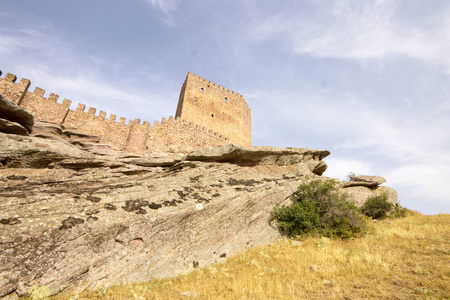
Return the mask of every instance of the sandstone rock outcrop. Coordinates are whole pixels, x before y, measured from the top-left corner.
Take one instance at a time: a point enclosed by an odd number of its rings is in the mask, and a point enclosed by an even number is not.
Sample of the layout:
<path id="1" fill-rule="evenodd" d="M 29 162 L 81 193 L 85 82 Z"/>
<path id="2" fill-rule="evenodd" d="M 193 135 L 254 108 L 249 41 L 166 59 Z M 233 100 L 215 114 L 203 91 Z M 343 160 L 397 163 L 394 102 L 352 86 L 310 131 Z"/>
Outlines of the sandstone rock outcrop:
<path id="1" fill-rule="evenodd" d="M 9 121 L 5 119 L 0 118 L 0 132 L 13 134 L 22 135 L 27 135 L 29 134 L 26 128 L 21 125 L 18 123 Z"/>
<path id="2" fill-rule="evenodd" d="M 76 293 L 88 288 L 93 289 L 125 283 L 143 282 L 155 278 L 175 276 L 213 263 L 253 246 L 270 243 L 280 237 L 278 230 L 270 224 L 269 217 L 274 207 L 287 203 L 300 184 L 320 177 L 327 165 L 321 160 L 330 152 L 302 148 L 242 147 L 231 145 L 196 150 L 186 156 L 161 154 L 142 157 L 116 151 L 100 143 L 96 137 L 57 124 L 37 122 L 30 137 L 0 133 L 0 296 L 28 294 L 32 286 L 46 286 L 52 294 L 69 289 Z M 379 191 L 396 192 L 386 187 L 342 186 L 357 201 Z"/>
<path id="3" fill-rule="evenodd" d="M 389 202 L 395 205 L 398 201 L 398 196 L 396 190 L 392 188 L 384 186 L 374 187 L 370 188 L 363 186 L 352 186 L 346 187 L 341 189 L 340 191 L 347 194 L 349 197 L 355 204 L 358 208 L 366 202 L 368 198 L 381 195 L 386 194 L 388 203 Z"/>
<path id="4" fill-rule="evenodd" d="M 346 193 L 353 202 L 359 207 L 366 202 L 368 198 L 385 194 L 387 197 L 387 201 L 395 205 L 398 201 L 398 196 L 396 190 L 389 187 L 383 186 L 378 186 L 386 182 L 386 179 L 380 176 L 374 176 L 360 175 L 358 176 L 351 176 L 349 181 L 340 182 L 341 188 L 340 192 Z"/>
<path id="5" fill-rule="evenodd" d="M 152 158 L 97 155 L 78 148 L 63 138 L 49 139 L 0 134 L 0 161 L 4 167 L 0 172 L 0 296 L 12 293 L 26 295 L 32 285 L 47 286 L 53 294 L 68 288 L 77 292 L 116 284 L 147 281 L 152 278 L 174 276 L 222 260 L 228 256 L 252 246 L 270 243 L 280 236 L 278 230 L 269 225 L 269 216 L 273 208 L 289 198 L 301 182 L 317 176 L 313 172 L 328 152 L 308 149 L 282 149 L 270 147 L 255 147 L 243 148 L 232 145 L 200 150 L 186 157 L 170 156 Z"/>
<path id="6" fill-rule="evenodd" d="M 18 125 L 26 129 L 27 133 L 30 133 L 32 130 L 34 122 L 34 117 L 27 111 L 6 98 L 3 94 L 0 94 L 0 119 L 7 120 L 11 122 L 16 123 L 16 128 Z M 17 129 L 14 129 L 16 132 L 7 132 L 9 133 L 22 134 L 17 132 Z M 7 128 L 11 128 L 11 126 L 6 126 Z M 5 130 L 0 132 L 6 132 Z M 5 125 L 2 126 L 5 127 Z M 28 134 L 23 134 L 26 135 Z"/>
<path id="7" fill-rule="evenodd" d="M 241 147 L 232 144 L 230 145 L 224 145 L 213 148 L 205 148 L 193 151 L 186 156 L 186 160 L 204 161 L 229 162 L 246 165 L 254 165 L 258 164 L 286 166 L 289 165 L 295 165 L 301 162 L 305 163 L 309 170 L 310 171 L 317 175 L 321 175 L 327 168 L 326 163 L 321 160 L 330 154 L 330 152 L 326 150 L 313 150 L 305 148 L 296 148 L 292 147 L 284 149 L 275 147 L 265 146 Z"/>
<path id="8" fill-rule="evenodd" d="M 346 182 L 343 182 L 343 186 L 347 187 L 354 186 L 355 186 L 376 187 L 386 182 L 386 179 L 380 176 L 374 176 L 361 175 L 357 176 L 352 176 L 350 177 L 350 181 Z"/>

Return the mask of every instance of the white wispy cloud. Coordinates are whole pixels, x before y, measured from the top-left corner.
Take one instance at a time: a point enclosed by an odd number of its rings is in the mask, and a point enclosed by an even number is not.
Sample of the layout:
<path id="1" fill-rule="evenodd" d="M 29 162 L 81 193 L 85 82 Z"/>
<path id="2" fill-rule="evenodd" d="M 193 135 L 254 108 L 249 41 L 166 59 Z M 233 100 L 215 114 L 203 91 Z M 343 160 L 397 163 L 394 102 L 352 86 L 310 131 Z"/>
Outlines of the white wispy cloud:
<path id="1" fill-rule="evenodd" d="M 73 46 L 63 38 L 58 35 L 52 28 L 46 28 L 47 31 L 42 31 L 26 28 L 27 29 L 0 30 L 0 53 L 3 54 L 5 59 L 9 57 L 15 57 L 19 55 L 23 56 L 22 60 L 25 61 L 29 58 L 31 59 L 37 57 L 50 60 L 61 59 L 66 63 L 74 56 L 63 55 L 67 53 L 73 54 Z"/>
<path id="2" fill-rule="evenodd" d="M 168 13 L 177 9 L 177 2 L 174 0 L 146 0 L 144 1 L 159 9 L 165 13 Z"/>
<path id="3" fill-rule="evenodd" d="M 268 39 L 278 39 L 282 36 L 287 51 L 299 54 L 306 54 L 317 57 L 347 58 L 356 60 L 381 59 L 391 55 L 404 55 L 438 65 L 444 65 L 446 71 L 450 73 L 450 19 L 448 15 L 450 11 L 437 13 L 431 24 L 414 24 L 403 22 L 398 15 L 400 11 L 397 6 L 400 1 L 367 1 L 343 0 L 334 2 L 322 1 L 313 2 L 315 12 L 309 17 L 300 16 L 288 11 L 281 11 L 276 14 L 254 24 L 249 32 L 249 39 L 258 42 Z"/>
<path id="4" fill-rule="evenodd" d="M 33 42 L 37 40 L 38 32 L 32 32 L 28 30 L 17 30 L 13 31 L 9 30 L 0 30 L 0 54 L 6 55 L 11 54 L 24 48 L 28 48 L 32 49 L 38 46 Z"/>
<path id="5" fill-rule="evenodd" d="M 450 187 L 448 184 L 448 178 L 450 178 L 450 164 L 449 160 L 445 161 L 430 158 L 428 162 L 406 165 L 395 169 L 385 174 L 389 179 L 389 183 L 398 188 L 400 201 L 413 207 L 425 213 L 431 213 L 435 212 L 450 213 Z M 408 195 L 407 199 L 404 195 Z"/>
<path id="6" fill-rule="evenodd" d="M 167 105 L 166 95 L 140 90 L 133 85 L 133 81 L 142 80 L 146 77 L 150 81 L 158 81 L 159 77 L 147 72 L 143 75 L 139 70 L 130 74 L 124 79 L 119 75 L 126 71 L 126 66 L 119 63 L 106 62 L 104 58 L 86 52 L 83 48 L 68 41 L 63 37 L 54 34 L 53 29 L 49 28 L 47 32 L 28 29 L 11 30 L 7 32 L 0 31 L 0 53 L 4 62 L 8 62 L 8 67 L 12 68 L 19 78 L 23 77 L 31 80 L 32 86 L 29 91 L 33 91 L 35 85 L 47 90 L 45 96 L 52 92 L 60 95 L 60 102 L 64 97 L 74 101 L 71 108 L 75 109 L 77 104 L 82 103 L 97 108 L 97 112 L 103 110 L 115 114 L 120 117 L 124 103 L 129 103 L 125 117 L 129 119 L 140 118 L 151 122 L 173 114 L 171 105 Z M 5 72 L 13 72 L 2 65 L 0 69 Z M 105 74 L 111 75 L 118 74 L 118 78 L 107 76 Z"/>
<path id="7" fill-rule="evenodd" d="M 310 132 L 319 134 L 321 130 L 326 132 L 326 135 L 339 137 L 339 142 L 333 146 L 344 150 L 367 151 L 378 153 L 401 162 L 420 160 L 426 157 L 447 153 L 450 157 L 450 137 L 447 132 L 450 127 L 449 108 L 445 95 L 441 101 L 436 101 L 430 105 L 421 106 L 422 109 L 415 110 L 415 106 L 422 105 L 416 102 L 409 110 L 406 106 L 394 107 L 390 105 L 381 105 L 376 101 L 362 97 L 356 99 L 354 95 L 337 94 L 331 99 L 327 99 L 328 95 L 314 90 L 302 91 L 302 95 L 278 90 L 269 92 L 261 91 L 257 94 L 260 100 L 259 106 L 266 106 L 265 111 L 269 112 L 276 111 L 276 116 L 272 115 L 272 120 L 281 124 L 289 124 L 282 127 L 298 128 L 300 130 L 308 130 L 308 125 L 315 129 Z"/>
<path id="8" fill-rule="evenodd" d="M 351 159 L 343 157 L 334 157 L 332 156 L 324 159 L 328 166 L 328 168 L 324 174 L 325 176 L 342 180 L 345 180 L 347 175 L 351 172 L 357 175 L 372 175 L 373 169 L 370 162 L 368 162 L 356 159 Z"/>
<path id="9" fill-rule="evenodd" d="M 329 167 L 324 176 L 342 179 L 350 172 L 367 175 L 381 175 L 387 179 L 386 185 L 397 189 L 405 205 L 427 212 L 448 210 L 450 192 L 444 181 L 450 176 L 450 137 L 447 132 L 450 125 L 448 101 L 438 102 L 423 109 L 418 112 L 405 110 L 405 107 L 397 108 L 386 105 L 380 106 L 364 98 L 355 103 L 351 97 L 343 98 L 338 94 L 331 102 L 318 92 L 303 91 L 301 96 L 278 91 L 266 92 L 260 91 L 258 95 L 260 102 L 256 109 L 266 111 L 267 115 L 263 118 L 255 117 L 255 122 L 264 122 L 253 126 L 260 128 L 261 132 L 253 137 L 260 139 L 266 135 L 267 145 L 278 136 L 287 131 L 290 139 L 301 143 L 307 147 L 313 138 L 325 139 L 324 145 L 332 154 L 325 159 Z M 431 204 L 429 208 L 419 208 L 425 196 Z"/>
<path id="10" fill-rule="evenodd" d="M 146 3 L 152 6 L 162 12 L 164 16 L 164 22 L 168 24 L 169 25 L 173 26 L 177 23 L 175 23 L 175 19 L 173 15 L 173 12 L 177 10 L 178 6 L 178 4 L 176 0 L 144 0 Z"/>

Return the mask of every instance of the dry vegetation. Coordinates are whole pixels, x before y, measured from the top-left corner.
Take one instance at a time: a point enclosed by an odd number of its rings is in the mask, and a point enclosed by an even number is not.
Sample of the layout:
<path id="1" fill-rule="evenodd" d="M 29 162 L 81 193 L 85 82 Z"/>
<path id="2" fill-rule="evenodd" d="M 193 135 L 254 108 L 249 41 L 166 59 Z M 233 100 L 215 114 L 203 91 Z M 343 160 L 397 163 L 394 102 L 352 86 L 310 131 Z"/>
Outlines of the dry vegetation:
<path id="1" fill-rule="evenodd" d="M 364 298 L 387 299 L 450 299 L 450 275 L 449 260 L 450 215 L 425 216 L 418 214 L 404 218 L 375 222 L 369 224 L 369 233 L 360 238 L 343 241 L 331 239 L 311 237 L 304 239 L 303 243 L 286 240 L 262 247 L 252 249 L 229 259 L 222 263 L 200 269 L 188 275 L 165 280 L 156 280 L 147 283 L 90 291 L 78 296 L 58 296 L 54 299 L 172 299 L 189 298 L 179 293 L 188 292 L 195 293 L 197 299 L 359 299 Z"/>

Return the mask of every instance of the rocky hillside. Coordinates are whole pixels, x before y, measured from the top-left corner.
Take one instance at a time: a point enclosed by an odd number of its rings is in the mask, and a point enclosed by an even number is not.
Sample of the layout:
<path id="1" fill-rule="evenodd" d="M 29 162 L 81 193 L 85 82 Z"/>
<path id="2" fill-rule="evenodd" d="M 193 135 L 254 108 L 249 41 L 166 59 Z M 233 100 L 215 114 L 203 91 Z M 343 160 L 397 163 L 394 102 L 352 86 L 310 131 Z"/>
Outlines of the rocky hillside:
<path id="1" fill-rule="evenodd" d="M 3 132 L 0 138 L 0 296 L 25 295 L 32 286 L 47 286 L 53 294 L 66 289 L 76 292 L 124 283 L 144 282 L 150 279 L 173 276 L 223 260 L 237 252 L 253 246 L 267 244 L 279 238 L 281 234 L 269 223 L 269 216 L 273 208 L 287 201 L 302 181 L 319 178 L 327 167 L 323 160 L 330 152 L 300 148 L 248 147 L 229 145 L 196 150 L 187 155 L 164 155 L 143 157 L 112 150 L 109 146 L 98 144 L 98 138 L 55 124 L 32 121 L 28 115 L 26 122 L 13 116 L 19 109 L 2 97 L 1 101 L 9 105 L 0 105 L 0 124 Z M 396 201 L 396 191 L 386 187 L 378 187 L 381 178 L 362 177 L 350 184 L 342 183 L 342 189 L 349 192 L 359 204 L 372 195 L 386 191 L 390 193 L 392 202 Z"/>

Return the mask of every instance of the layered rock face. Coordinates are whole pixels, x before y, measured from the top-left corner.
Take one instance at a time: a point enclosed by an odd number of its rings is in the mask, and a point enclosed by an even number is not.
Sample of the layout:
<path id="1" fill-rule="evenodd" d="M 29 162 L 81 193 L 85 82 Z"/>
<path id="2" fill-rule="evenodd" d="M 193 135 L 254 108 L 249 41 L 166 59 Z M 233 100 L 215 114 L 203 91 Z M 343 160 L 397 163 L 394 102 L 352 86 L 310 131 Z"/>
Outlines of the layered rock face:
<path id="1" fill-rule="evenodd" d="M 293 148 L 222 146 L 197 150 L 186 156 L 172 155 L 141 157 L 115 151 L 98 143 L 99 139 L 56 124 L 37 122 L 30 136 L 0 133 L 0 297 L 13 294 L 23 295 L 30 291 L 31 285 L 47 286 L 53 294 L 68 289 L 76 293 L 88 288 L 92 289 L 125 283 L 143 282 L 155 278 L 174 276 L 214 263 L 249 247 L 270 243 L 280 237 L 278 230 L 269 223 L 270 215 L 273 208 L 287 202 L 300 184 L 306 181 L 319 178 L 326 168 L 323 158 L 329 155 L 329 151 Z M 372 192 L 373 187 L 357 186 Z"/>
<path id="2" fill-rule="evenodd" d="M 22 135 L 28 135 L 32 130 L 34 122 L 34 118 L 29 112 L 18 106 L 14 103 L 5 98 L 1 93 L 0 95 L 0 132 Z"/>
<path id="3" fill-rule="evenodd" d="M 0 296 L 15 292 L 21 295 L 27 293 L 32 285 L 47 285 L 53 293 L 69 288 L 78 291 L 124 283 L 147 281 L 152 278 L 172 276 L 210 264 L 252 246 L 270 243 L 279 237 L 278 230 L 269 225 L 269 215 L 274 207 L 284 202 L 308 176 L 317 177 L 313 172 L 324 165 L 321 160 L 329 152 L 303 149 L 283 149 L 268 147 L 255 147 L 243 148 L 231 145 L 205 150 L 195 151 L 186 157 L 168 157 L 151 158 L 97 156 L 58 140 L 0 134 L 0 159 L 6 168 L 0 171 L 1 193 L 0 234 L 1 244 Z"/>
<path id="4" fill-rule="evenodd" d="M 368 198 L 385 194 L 387 197 L 387 201 L 393 204 L 396 204 L 398 200 L 398 196 L 396 190 L 392 188 L 385 186 L 378 186 L 386 182 L 386 179 L 380 176 L 367 176 L 361 175 L 359 176 L 351 176 L 349 182 L 341 182 L 341 193 L 346 193 L 355 204 L 356 206 L 360 207 L 366 202 Z"/>

